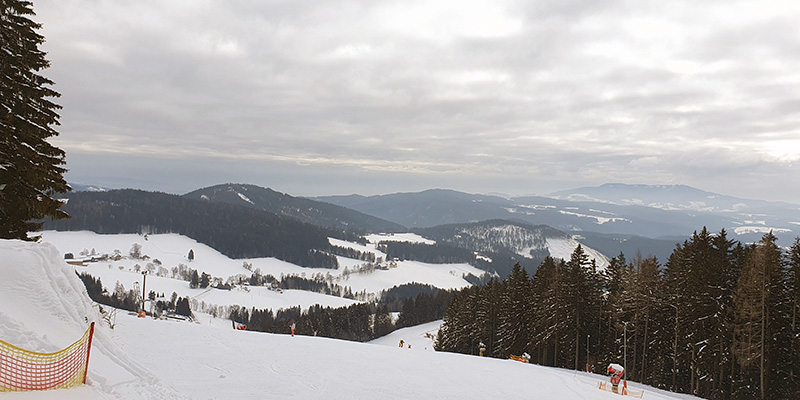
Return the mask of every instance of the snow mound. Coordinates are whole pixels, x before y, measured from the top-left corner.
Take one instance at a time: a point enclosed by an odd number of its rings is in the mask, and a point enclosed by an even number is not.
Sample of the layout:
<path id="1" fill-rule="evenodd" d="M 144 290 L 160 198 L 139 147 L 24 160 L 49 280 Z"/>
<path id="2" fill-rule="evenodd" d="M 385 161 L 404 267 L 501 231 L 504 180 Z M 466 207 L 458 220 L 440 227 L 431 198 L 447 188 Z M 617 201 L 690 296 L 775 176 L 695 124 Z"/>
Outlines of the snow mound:
<path id="1" fill-rule="evenodd" d="M 99 399 L 114 398 L 137 399 L 158 399 L 181 398 L 175 391 L 163 385 L 152 375 L 125 356 L 125 352 L 116 345 L 114 333 L 102 321 L 99 311 L 86 294 L 85 287 L 72 268 L 63 261 L 58 250 L 51 245 L 11 240 L 0 240 L 0 298 L 0 339 L 24 349 L 39 352 L 55 352 L 68 346 L 83 335 L 91 322 L 97 322 L 89 365 L 88 385 L 80 388 L 33 393 L 5 394 L 4 399 L 22 395 L 26 399 Z"/>

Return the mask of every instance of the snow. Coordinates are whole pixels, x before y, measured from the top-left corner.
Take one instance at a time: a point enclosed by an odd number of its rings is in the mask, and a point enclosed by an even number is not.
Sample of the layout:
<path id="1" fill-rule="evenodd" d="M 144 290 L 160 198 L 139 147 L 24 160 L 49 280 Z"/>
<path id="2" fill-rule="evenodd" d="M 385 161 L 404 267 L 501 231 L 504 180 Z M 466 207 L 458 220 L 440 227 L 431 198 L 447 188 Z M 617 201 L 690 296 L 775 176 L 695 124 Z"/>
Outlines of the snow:
<path id="1" fill-rule="evenodd" d="M 558 212 L 564 215 L 569 215 L 584 218 L 594 219 L 596 224 L 601 225 L 610 222 L 620 222 L 618 221 L 627 222 L 631 222 L 630 220 L 625 218 L 619 217 L 607 217 L 591 215 L 568 211 L 560 210 Z"/>
<path id="2" fill-rule="evenodd" d="M 92 304 L 72 268 L 62 260 L 62 252 L 51 245 L 8 240 L 0 240 L 0 320 L 0 339 L 33 351 L 55 351 L 67 346 L 84 332 L 90 321 L 98 321 L 89 366 L 88 384 L 82 387 L 47 392 L 3 393 L 3 400 L 98 399 L 322 399 L 497 398 L 512 399 L 544 398 L 556 400 L 578 399 L 593 400 L 612 399 L 618 396 L 596 389 L 597 381 L 608 380 L 606 376 L 525 364 L 512 361 L 429 351 L 424 333 L 434 330 L 437 322 L 396 332 L 383 343 L 379 339 L 371 343 L 357 343 L 318 337 L 269 334 L 232 330 L 229 325 L 202 315 L 197 323 L 142 319 L 121 312 L 113 330 L 100 320 L 96 305 Z M 631 389 L 645 389 L 645 397 L 652 400 L 695 399 L 691 396 L 668 393 L 629 382 Z M 397 347 L 396 335 L 402 335 L 413 349 Z"/>
<path id="3" fill-rule="evenodd" d="M 574 238 L 555 238 L 551 237 L 546 239 L 548 248 L 550 253 L 550 256 L 556 259 L 560 259 L 569 260 L 573 251 L 575 250 L 580 243 Z M 608 267 L 609 261 L 603 254 L 596 250 L 582 245 L 584 253 L 588 255 L 589 260 L 595 259 L 598 271 L 601 271 Z"/>
<path id="4" fill-rule="evenodd" d="M 383 337 L 372 340 L 368 343 L 384 346 L 393 347 L 399 347 L 400 340 L 403 340 L 406 349 L 413 350 L 434 351 L 434 345 L 437 333 L 443 323 L 443 320 L 439 320 L 415 326 L 399 329 Z"/>
<path id="5" fill-rule="evenodd" d="M 243 200 L 251 204 L 255 205 L 255 203 L 248 198 L 248 197 L 243 194 L 239 192 L 236 192 L 237 195 Z"/>
<path id="6" fill-rule="evenodd" d="M 788 233 L 793 231 L 791 229 L 783 228 L 777 228 L 762 226 L 740 226 L 733 229 L 737 235 L 742 235 L 755 233 L 760 234 L 765 234 L 770 232 L 779 233 Z"/>
<path id="7" fill-rule="evenodd" d="M 302 267 L 273 258 L 262 258 L 238 260 L 231 259 L 212 248 L 187 237 L 176 234 L 154 234 L 145 236 L 136 234 L 102 235 L 87 231 L 71 232 L 43 231 L 42 241 L 54 244 L 63 253 L 73 253 L 77 259 L 87 258 L 80 253 L 113 254 L 115 250 L 127 257 L 134 243 L 141 245 L 141 254 L 149 256 L 151 260 L 133 260 L 128 257 L 115 261 L 111 260 L 86 263 L 85 267 L 77 266 L 76 270 L 100 278 L 104 286 L 109 292 L 113 291 L 116 282 L 120 282 L 127 290 L 133 289 L 135 284 L 142 285 L 142 275 L 133 269 L 138 264 L 143 268 L 157 258 L 168 271 L 180 264 L 225 280 L 231 276 L 243 274 L 249 277 L 253 271 L 260 270 L 263 275 L 270 274 L 279 279 L 283 275 L 296 275 L 310 279 L 315 275 L 329 278 L 331 283 L 350 288 L 355 293 L 364 291 L 375 295 L 396 285 L 411 283 L 429 284 L 442 289 L 457 289 L 472 285 L 463 278 L 468 274 L 479 276 L 485 272 L 467 264 L 432 264 L 414 261 L 399 261 L 395 263 L 396 267 L 385 270 L 377 269 L 370 272 L 345 274 L 345 269 L 352 271 L 366 262 L 338 256 L 340 265 L 339 269 L 311 268 Z M 281 293 L 262 287 L 235 288 L 230 292 L 213 289 L 191 289 L 186 281 L 173 279 L 169 278 L 149 274 L 146 279 L 146 292 L 152 290 L 170 297 L 173 292 L 210 305 L 222 306 L 236 304 L 248 307 L 278 309 L 299 306 L 303 309 L 315 304 L 333 307 L 350 305 L 356 301 L 338 297 L 303 291 L 285 290 Z M 365 246 L 330 238 L 332 244 L 365 252 L 371 252 L 385 259 L 386 255 L 375 249 L 375 242 Z M 390 237 L 397 240 L 427 240 L 415 234 L 397 234 L 373 237 Z M 194 259 L 189 262 L 188 255 L 189 250 L 194 251 Z M 244 263 L 252 264 L 252 271 L 243 267 Z"/>
<path id="8" fill-rule="evenodd" d="M 435 241 L 428 239 L 416 234 L 410 233 L 392 233 L 388 234 L 371 234 L 366 236 L 367 240 L 371 243 L 375 244 L 381 241 L 390 241 L 405 242 L 420 243 L 432 245 L 435 244 Z"/>

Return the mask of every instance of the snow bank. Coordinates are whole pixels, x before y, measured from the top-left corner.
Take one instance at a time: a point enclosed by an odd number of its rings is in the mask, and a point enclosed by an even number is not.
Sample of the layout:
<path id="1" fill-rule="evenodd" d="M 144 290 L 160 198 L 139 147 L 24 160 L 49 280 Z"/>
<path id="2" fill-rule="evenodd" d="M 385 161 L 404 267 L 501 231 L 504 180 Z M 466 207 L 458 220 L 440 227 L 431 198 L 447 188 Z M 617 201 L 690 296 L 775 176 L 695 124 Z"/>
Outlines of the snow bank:
<path id="1" fill-rule="evenodd" d="M 14 394 L 4 394 L 3 398 L 48 399 L 95 399 L 115 398 L 138 399 L 165 399 L 182 397 L 173 390 L 159 383 L 157 379 L 125 356 L 125 352 L 115 344 L 114 332 L 102 323 L 98 309 L 89 298 L 82 283 L 72 268 L 64 262 L 58 250 L 51 245 L 0 239 L 0 300 L 0 339 L 19 347 L 35 352 L 55 352 L 68 346 L 83 335 L 91 322 L 97 322 L 90 361 L 88 377 L 89 385 L 81 388 L 34 393 Z"/>

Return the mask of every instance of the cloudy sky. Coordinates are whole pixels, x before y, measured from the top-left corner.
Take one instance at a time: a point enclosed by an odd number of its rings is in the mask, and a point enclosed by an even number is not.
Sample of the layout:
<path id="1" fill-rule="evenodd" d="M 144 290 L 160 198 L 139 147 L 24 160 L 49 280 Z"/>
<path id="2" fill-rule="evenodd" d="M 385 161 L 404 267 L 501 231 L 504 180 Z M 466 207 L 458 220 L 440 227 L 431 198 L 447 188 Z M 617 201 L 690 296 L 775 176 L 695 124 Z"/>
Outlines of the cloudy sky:
<path id="1" fill-rule="evenodd" d="M 61 135 L 52 141 L 67 152 L 68 181 L 180 193 L 224 182 L 252 183 L 296 195 L 369 194 L 448 188 L 475 193 L 537 194 L 610 182 L 687 185 L 734 196 L 800 203 L 800 16 L 800 1 L 783 1 L 506 1 L 238 0 L 34 0 L 35 20 L 42 22 L 51 68 L 44 72 L 61 94 Z"/>

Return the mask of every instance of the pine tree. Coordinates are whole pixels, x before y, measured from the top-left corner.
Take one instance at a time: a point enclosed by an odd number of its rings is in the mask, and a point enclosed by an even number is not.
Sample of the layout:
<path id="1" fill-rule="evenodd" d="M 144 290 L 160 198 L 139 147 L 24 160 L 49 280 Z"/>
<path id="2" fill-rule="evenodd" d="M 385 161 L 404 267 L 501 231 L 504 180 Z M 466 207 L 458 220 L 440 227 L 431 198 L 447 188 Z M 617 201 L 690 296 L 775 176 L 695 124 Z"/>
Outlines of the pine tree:
<path id="1" fill-rule="evenodd" d="M 47 138 L 58 135 L 53 126 L 59 125 L 56 111 L 61 107 L 48 99 L 61 96 L 49 87 L 53 82 L 37 73 L 50 65 L 39 45 L 46 39 L 35 31 L 42 27 L 27 17 L 35 15 L 31 1 L 17 0 L 0 0 L 0 238 L 9 239 L 36 240 L 40 237 L 28 237 L 28 232 L 39 230 L 45 217 L 56 219 L 69 217 L 60 208 L 64 203 L 52 197 L 55 193 L 65 193 L 70 189 L 63 177 L 65 160 L 65 153 L 47 142 Z"/>
<path id="2" fill-rule="evenodd" d="M 198 288 L 200 281 L 199 283 L 199 278 L 198 274 L 196 270 L 192 270 L 190 281 L 190 288 Z"/>
<path id="3" fill-rule="evenodd" d="M 526 271 L 517 262 L 514 266 L 502 293 L 499 314 L 498 340 L 499 354 L 504 357 L 511 355 L 521 355 L 525 350 L 528 343 L 529 323 L 527 316 L 527 311 L 532 305 L 530 282 Z"/>
<path id="4" fill-rule="evenodd" d="M 203 272 L 200 277 L 199 283 L 199 287 L 205 289 L 206 287 L 207 289 L 210 284 L 211 276 L 205 272 Z"/>
<path id="5" fill-rule="evenodd" d="M 734 394 L 738 397 L 748 396 L 752 398 L 770 399 L 779 387 L 780 368 L 776 368 L 780 357 L 778 345 L 780 332 L 780 307 L 782 295 L 782 253 L 776 242 L 777 238 L 770 232 L 763 237 L 759 242 L 751 247 L 748 258 L 744 266 L 735 292 L 734 303 L 736 307 L 736 320 L 733 350 L 736 360 L 741 372 L 741 378 Z"/>
<path id="6" fill-rule="evenodd" d="M 567 307 L 565 306 L 563 288 L 566 277 L 566 263 L 562 260 L 557 261 L 548 255 L 535 273 L 532 283 L 532 305 L 528 311 L 528 319 L 532 321 L 532 327 L 529 338 L 529 346 L 537 353 L 534 357 L 537 363 L 550 366 L 565 366 L 562 362 L 568 360 L 568 355 L 562 354 L 563 349 L 559 346 L 570 323 L 567 314 Z"/>
<path id="7" fill-rule="evenodd" d="M 787 296 L 789 333 L 790 342 L 787 357 L 791 360 L 795 360 L 789 367 L 787 384 L 794 389 L 789 392 L 795 398 L 800 398 L 800 362 L 795 361 L 800 359 L 800 238 L 796 238 L 787 255 L 787 269 L 786 280 Z"/>
<path id="8" fill-rule="evenodd" d="M 389 312 L 388 306 L 385 304 L 383 304 L 378 307 L 374 320 L 373 327 L 373 333 L 375 337 L 379 337 L 389 334 L 393 329 L 393 325 L 392 318 Z"/>
<path id="9" fill-rule="evenodd" d="M 472 330 L 476 339 L 480 343 L 484 343 L 486 347 L 486 356 L 499 356 L 498 349 L 498 338 L 497 331 L 499 324 L 500 302 L 500 296 L 504 286 L 503 284 L 493 277 L 490 281 L 475 294 L 475 313 L 474 326 Z"/>

